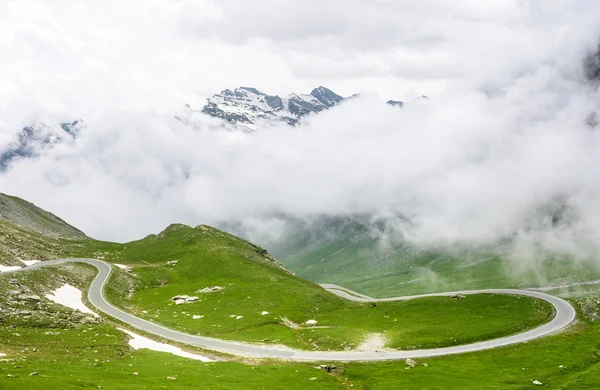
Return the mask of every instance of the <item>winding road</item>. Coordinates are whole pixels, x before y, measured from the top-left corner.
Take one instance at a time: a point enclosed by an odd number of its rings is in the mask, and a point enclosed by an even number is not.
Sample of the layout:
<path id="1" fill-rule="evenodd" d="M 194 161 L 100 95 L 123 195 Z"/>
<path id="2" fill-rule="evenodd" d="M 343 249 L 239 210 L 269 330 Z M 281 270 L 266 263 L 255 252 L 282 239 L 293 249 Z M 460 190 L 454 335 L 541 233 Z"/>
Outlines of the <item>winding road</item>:
<path id="1" fill-rule="evenodd" d="M 280 359 L 302 361 L 375 361 L 439 356 L 479 351 L 525 342 L 552 334 L 566 327 L 575 319 L 575 310 L 568 302 L 555 296 L 536 291 L 509 289 L 492 289 L 451 292 L 390 298 L 376 299 L 360 294 L 336 285 L 328 284 L 320 285 L 325 289 L 341 297 L 351 300 L 365 302 L 380 302 L 406 300 L 429 296 L 450 296 L 456 294 L 464 294 L 491 293 L 521 295 L 545 300 L 554 306 L 556 314 L 551 321 L 538 327 L 518 334 L 470 344 L 449 347 L 406 351 L 396 350 L 373 352 L 343 351 L 306 351 L 229 341 L 188 334 L 163 327 L 125 312 L 113 306 L 104 299 L 103 291 L 112 271 L 111 265 L 101 260 L 80 258 L 70 258 L 40 262 L 20 269 L 0 273 L 7 274 L 32 270 L 52 265 L 71 262 L 89 263 L 99 270 L 88 291 L 89 302 L 98 310 L 133 327 L 165 339 L 227 354 L 250 357 Z"/>

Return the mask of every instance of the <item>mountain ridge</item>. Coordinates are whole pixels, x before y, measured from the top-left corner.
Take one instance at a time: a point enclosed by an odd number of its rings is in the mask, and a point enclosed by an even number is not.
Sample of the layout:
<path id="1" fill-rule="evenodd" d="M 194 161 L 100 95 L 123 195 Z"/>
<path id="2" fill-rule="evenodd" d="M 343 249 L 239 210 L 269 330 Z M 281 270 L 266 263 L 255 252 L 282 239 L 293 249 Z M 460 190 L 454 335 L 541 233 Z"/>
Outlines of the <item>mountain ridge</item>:
<path id="1" fill-rule="evenodd" d="M 39 151 L 63 142 L 66 140 L 75 140 L 79 135 L 84 126 L 82 120 L 79 119 L 71 122 L 62 122 L 55 124 L 48 124 L 43 122 L 39 122 L 33 125 L 23 127 L 17 136 L 16 140 L 9 144 L 4 151 L 0 150 L 0 172 L 7 170 L 9 165 L 15 160 L 22 158 L 30 158 L 37 155 Z"/>
<path id="2" fill-rule="evenodd" d="M 286 123 L 290 125 L 297 125 L 301 118 L 310 114 L 318 113 L 333 107 L 348 99 L 335 93 L 326 87 L 320 86 L 312 90 L 310 94 L 302 94 L 292 93 L 283 97 L 264 93 L 253 87 L 246 87 L 242 86 L 233 90 L 227 89 L 213 95 L 207 99 L 207 104 L 202 108 L 201 112 L 210 116 L 223 119 L 228 122 L 251 127 L 261 121 L 273 121 Z"/>

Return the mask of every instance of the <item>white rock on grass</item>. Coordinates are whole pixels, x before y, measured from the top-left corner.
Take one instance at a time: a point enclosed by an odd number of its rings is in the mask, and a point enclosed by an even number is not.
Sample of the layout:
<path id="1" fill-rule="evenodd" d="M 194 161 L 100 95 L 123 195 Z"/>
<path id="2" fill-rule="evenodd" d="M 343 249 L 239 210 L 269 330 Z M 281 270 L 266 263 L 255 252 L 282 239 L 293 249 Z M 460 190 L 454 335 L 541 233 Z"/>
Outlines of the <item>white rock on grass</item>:
<path id="1" fill-rule="evenodd" d="M 304 323 L 307 325 L 316 325 L 318 322 L 316 320 L 310 319 L 312 320 L 308 320 Z"/>
<path id="2" fill-rule="evenodd" d="M 198 296 L 178 295 L 171 298 L 171 300 L 175 302 L 177 305 L 185 303 L 193 303 L 199 301 L 199 297 Z"/>
<path id="3" fill-rule="evenodd" d="M 218 286 L 214 286 L 210 287 L 206 287 L 197 291 L 197 292 L 202 293 L 207 293 L 216 292 L 224 290 L 224 287 Z"/>
<path id="4" fill-rule="evenodd" d="M 193 319 L 199 319 L 204 318 L 204 315 L 193 315 Z"/>
<path id="5" fill-rule="evenodd" d="M 414 368 L 415 367 L 418 365 L 418 362 L 413 359 L 408 358 L 407 360 L 406 358 L 405 364 L 409 366 Z"/>
<path id="6" fill-rule="evenodd" d="M 27 266 L 30 266 L 37 263 L 42 262 L 39 260 L 19 260 Z"/>
<path id="7" fill-rule="evenodd" d="M 261 314 L 262 316 L 267 315 L 270 313 L 267 311 L 262 311 Z"/>
<path id="8" fill-rule="evenodd" d="M 0 357 L 6 356 L 6 354 L 2 353 L 0 353 Z"/>
<path id="9" fill-rule="evenodd" d="M 149 349 L 155 351 L 170 353 L 177 356 L 198 360 L 205 362 L 210 362 L 214 360 L 204 356 L 186 352 L 177 347 L 168 344 L 162 343 L 157 342 L 124 329 L 119 329 L 132 337 L 129 341 L 130 346 L 135 349 Z"/>
<path id="10" fill-rule="evenodd" d="M 55 290 L 50 294 L 45 295 L 48 299 L 56 303 L 79 311 L 97 316 L 98 315 L 83 304 L 82 299 L 82 292 L 76 287 L 66 284 L 61 287 Z"/>
<path id="11" fill-rule="evenodd" d="M 535 385 L 543 385 L 543 383 L 537 380 L 532 380 L 532 383 Z"/>

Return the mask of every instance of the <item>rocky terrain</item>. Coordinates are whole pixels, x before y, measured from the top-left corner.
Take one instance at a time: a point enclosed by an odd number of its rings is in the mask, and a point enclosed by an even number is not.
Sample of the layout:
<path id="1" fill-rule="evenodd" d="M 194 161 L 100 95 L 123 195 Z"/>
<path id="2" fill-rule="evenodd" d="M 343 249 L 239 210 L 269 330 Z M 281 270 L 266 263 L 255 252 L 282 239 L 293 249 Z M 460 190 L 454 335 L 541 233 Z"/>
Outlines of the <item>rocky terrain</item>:
<path id="1" fill-rule="evenodd" d="M 34 271 L 27 273 L 19 273 L 5 277 L 0 282 L 0 291 L 2 295 L 0 309 L 0 324 L 9 327 L 39 327 L 54 328 L 58 331 L 83 325 L 96 324 L 102 320 L 98 317 L 65 307 L 57 305 L 45 296 L 51 290 L 65 284 L 74 284 L 83 285 L 95 274 L 93 269 L 74 264 L 60 266 L 60 269 L 54 272 L 48 270 Z"/>
<path id="2" fill-rule="evenodd" d="M 39 208 L 33 204 L 16 197 L 10 196 L 0 193 L 0 264 L 7 266 L 23 266 L 22 260 L 43 260 L 57 258 L 64 252 L 64 243 L 60 240 L 64 239 L 83 240 L 87 238 L 84 233 L 52 214 Z"/>
<path id="3" fill-rule="evenodd" d="M 46 211 L 38 207 L 31 203 L 15 197 L 0 193 L 0 220 L 8 221 L 18 226 L 27 228 L 50 237 L 56 237 L 80 239 L 86 238 L 86 235 L 78 229 L 68 224 L 63 220 L 53 214 Z"/>

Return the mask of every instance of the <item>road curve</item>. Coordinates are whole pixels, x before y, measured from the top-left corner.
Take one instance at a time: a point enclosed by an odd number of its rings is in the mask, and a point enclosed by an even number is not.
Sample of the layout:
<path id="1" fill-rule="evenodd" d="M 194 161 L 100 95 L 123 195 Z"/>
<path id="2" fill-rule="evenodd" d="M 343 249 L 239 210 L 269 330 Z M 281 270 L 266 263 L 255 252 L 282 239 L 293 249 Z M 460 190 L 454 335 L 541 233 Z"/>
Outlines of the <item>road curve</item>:
<path id="1" fill-rule="evenodd" d="M 510 289 L 491 289 L 441 293 L 391 298 L 375 299 L 335 285 L 327 284 L 321 286 L 327 290 L 343 298 L 364 302 L 380 302 L 405 300 L 428 296 L 446 296 L 457 294 L 495 293 L 521 295 L 545 300 L 555 306 L 556 316 L 549 322 L 536 328 L 518 334 L 480 342 L 450 347 L 404 351 L 399 350 L 374 352 L 340 351 L 305 351 L 272 347 L 254 344 L 235 342 L 187 334 L 160 326 L 127 313 L 113 306 L 105 300 L 103 293 L 104 286 L 108 280 L 113 268 L 106 262 L 95 259 L 72 258 L 70 259 L 49 260 L 16 270 L 0 273 L 5 274 L 32 270 L 51 265 L 72 262 L 80 262 L 94 265 L 99 271 L 88 289 L 88 298 L 91 304 L 103 313 L 122 321 L 133 327 L 166 339 L 232 355 L 303 361 L 376 361 L 439 356 L 479 351 L 525 342 L 555 333 L 570 324 L 575 319 L 575 310 L 569 303 L 557 297 L 542 292 Z"/>

